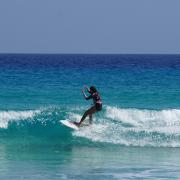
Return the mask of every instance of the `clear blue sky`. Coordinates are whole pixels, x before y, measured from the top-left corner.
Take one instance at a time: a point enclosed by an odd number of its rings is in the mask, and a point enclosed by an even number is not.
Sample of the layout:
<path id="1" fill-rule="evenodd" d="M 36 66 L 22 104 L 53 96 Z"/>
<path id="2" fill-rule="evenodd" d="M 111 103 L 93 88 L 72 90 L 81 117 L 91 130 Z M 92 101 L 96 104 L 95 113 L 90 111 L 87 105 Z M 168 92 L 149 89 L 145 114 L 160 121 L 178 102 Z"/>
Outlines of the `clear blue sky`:
<path id="1" fill-rule="evenodd" d="M 180 53 L 180 0 L 0 0 L 0 53 Z"/>

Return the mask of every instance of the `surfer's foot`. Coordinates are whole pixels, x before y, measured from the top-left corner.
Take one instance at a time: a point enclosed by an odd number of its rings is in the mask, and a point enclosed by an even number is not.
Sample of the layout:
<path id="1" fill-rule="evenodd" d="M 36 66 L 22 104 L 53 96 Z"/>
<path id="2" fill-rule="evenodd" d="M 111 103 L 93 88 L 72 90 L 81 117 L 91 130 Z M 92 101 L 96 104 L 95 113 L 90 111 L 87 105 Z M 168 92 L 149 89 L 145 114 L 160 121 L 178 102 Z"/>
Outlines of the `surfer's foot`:
<path id="1" fill-rule="evenodd" d="M 74 122 L 75 125 L 79 127 L 80 125 L 80 123 L 76 122 Z"/>

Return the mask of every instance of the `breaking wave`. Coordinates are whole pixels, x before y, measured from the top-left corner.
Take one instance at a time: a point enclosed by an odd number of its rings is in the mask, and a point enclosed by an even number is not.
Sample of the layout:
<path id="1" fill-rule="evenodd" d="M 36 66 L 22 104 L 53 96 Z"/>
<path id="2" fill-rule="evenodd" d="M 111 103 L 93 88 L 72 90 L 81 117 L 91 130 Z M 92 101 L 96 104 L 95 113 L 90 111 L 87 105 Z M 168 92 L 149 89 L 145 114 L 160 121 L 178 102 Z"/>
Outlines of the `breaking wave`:
<path id="1" fill-rule="evenodd" d="M 143 109 L 127 109 L 116 107 L 106 106 L 102 112 L 96 114 L 94 118 L 94 124 L 91 126 L 82 127 L 79 131 L 74 131 L 62 125 L 58 120 L 65 119 L 69 119 L 73 121 L 79 121 L 83 112 L 84 112 L 85 107 L 64 108 L 56 107 L 50 107 L 33 110 L 19 111 L 0 111 L 0 134 L 0 138 L 5 138 L 1 134 L 4 133 L 9 136 L 11 133 L 15 134 L 32 136 L 35 138 L 46 137 L 50 139 L 56 137 L 51 141 L 55 140 L 59 143 L 70 143 L 83 145 L 84 143 L 107 144 L 107 145 L 112 144 L 127 146 L 140 146 L 142 147 L 146 146 L 161 147 L 180 147 L 180 109 L 153 110 Z"/>

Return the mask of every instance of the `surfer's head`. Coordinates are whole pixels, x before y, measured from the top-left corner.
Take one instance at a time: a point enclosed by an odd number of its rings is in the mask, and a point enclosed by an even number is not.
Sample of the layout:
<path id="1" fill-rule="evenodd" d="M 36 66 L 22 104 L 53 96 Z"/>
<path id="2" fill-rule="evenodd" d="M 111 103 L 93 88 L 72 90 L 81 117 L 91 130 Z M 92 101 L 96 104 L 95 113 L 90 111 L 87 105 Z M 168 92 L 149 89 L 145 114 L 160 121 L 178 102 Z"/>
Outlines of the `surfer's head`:
<path id="1" fill-rule="evenodd" d="M 93 86 L 91 86 L 90 89 L 90 93 L 92 94 L 97 92 L 96 88 Z"/>

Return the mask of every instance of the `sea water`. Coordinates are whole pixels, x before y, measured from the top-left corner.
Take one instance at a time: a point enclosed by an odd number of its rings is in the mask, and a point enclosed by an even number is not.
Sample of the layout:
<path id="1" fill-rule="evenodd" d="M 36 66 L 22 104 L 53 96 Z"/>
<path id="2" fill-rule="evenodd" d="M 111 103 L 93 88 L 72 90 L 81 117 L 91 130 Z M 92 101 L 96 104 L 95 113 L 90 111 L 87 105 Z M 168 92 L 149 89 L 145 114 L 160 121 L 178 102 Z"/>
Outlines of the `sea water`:
<path id="1" fill-rule="evenodd" d="M 0 54 L 0 179 L 44 179 L 42 180 L 51 179 L 180 179 L 180 138 L 180 55 L 58 55 L 28 54 Z M 73 121 L 79 121 L 85 110 L 92 106 L 92 100 L 86 101 L 83 97 L 81 91 L 84 84 L 88 86 L 95 85 L 101 95 L 103 103 L 103 110 L 93 116 L 93 126 L 81 128 L 78 132 L 62 125 L 59 120 L 69 119 Z M 88 119 L 84 123 L 88 123 Z"/>

